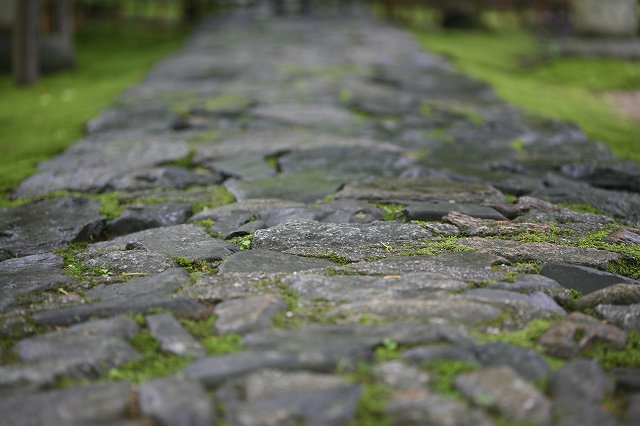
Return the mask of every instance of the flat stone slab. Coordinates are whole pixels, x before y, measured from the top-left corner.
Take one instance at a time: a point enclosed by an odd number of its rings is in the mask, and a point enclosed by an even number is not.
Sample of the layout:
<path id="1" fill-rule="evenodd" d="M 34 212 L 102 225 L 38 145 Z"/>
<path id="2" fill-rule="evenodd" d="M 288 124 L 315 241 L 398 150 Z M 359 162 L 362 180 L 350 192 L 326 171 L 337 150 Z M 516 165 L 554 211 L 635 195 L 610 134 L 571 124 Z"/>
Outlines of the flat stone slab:
<path id="1" fill-rule="evenodd" d="M 124 235 L 151 228 L 177 225 L 185 223 L 192 214 L 192 205 L 185 203 L 164 203 L 162 204 L 136 205 L 128 207 L 121 216 L 108 223 L 106 232 L 110 237 Z"/>
<path id="2" fill-rule="evenodd" d="M 550 263 L 542 266 L 541 270 L 541 274 L 556 281 L 565 288 L 572 289 L 579 291 L 585 295 L 618 283 L 626 283 L 640 285 L 638 281 L 619 275 L 584 266 L 561 263 Z"/>
<path id="3" fill-rule="evenodd" d="M 302 421 L 306 425 L 343 425 L 354 419 L 356 414 L 356 407 L 362 391 L 359 385 L 350 383 L 337 376 L 305 372 L 285 372 L 274 370 L 264 370 L 230 381 L 217 390 L 216 396 L 225 404 L 226 412 L 225 419 L 228 424 L 268 425 Z"/>
<path id="4" fill-rule="evenodd" d="M 145 318 L 150 332 L 155 339 L 160 342 L 160 348 L 163 352 L 186 357 L 197 358 L 205 355 L 204 349 L 175 318 L 172 314 L 165 313 L 150 315 Z"/>
<path id="5" fill-rule="evenodd" d="M 625 305 L 640 304 L 640 284 L 615 284 L 600 290 L 597 290 L 574 301 L 573 306 L 575 310 L 584 310 L 590 308 L 594 308 L 599 305 L 603 304 L 620 305 Z"/>
<path id="6" fill-rule="evenodd" d="M 230 256 L 220 265 L 219 270 L 220 274 L 233 273 L 249 273 L 253 272 L 276 273 L 288 273 L 300 271 L 322 269 L 330 268 L 336 265 L 332 262 L 327 260 L 293 255 L 270 250 L 258 249 L 241 251 Z"/>
<path id="7" fill-rule="evenodd" d="M 253 113 L 259 117 L 280 121 L 289 124 L 308 127 L 337 128 L 352 127 L 355 123 L 355 117 L 347 110 L 330 106 L 294 104 L 280 104 L 278 105 L 268 105 L 254 109 Z"/>
<path id="8" fill-rule="evenodd" d="M 434 272 L 443 274 L 459 280 L 479 282 L 490 280 L 498 281 L 504 279 L 505 275 L 492 269 L 494 265 L 506 263 L 506 259 L 488 253 L 470 252 L 464 252 L 458 253 L 446 252 L 431 256 L 415 256 L 393 257 L 372 262 L 361 262 L 350 264 L 347 269 L 354 272 L 373 275 L 400 275 L 413 272 Z"/>
<path id="9" fill-rule="evenodd" d="M 273 319 L 287 307 L 282 299 L 273 295 L 258 295 L 240 299 L 235 299 L 224 302 L 216 306 L 215 313 L 218 318 L 215 326 L 217 334 L 222 335 L 235 333 L 236 334 L 241 334 L 258 331 L 271 328 Z"/>
<path id="10" fill-rule="evenodd" d="M 323 257 L 339 256 L 350 261 L 358 261 L 370 258 L 387 257 L 395 250 L 408 250 L 420 248 L 422 242 L 432 239 L 431 232 L 417 225 L 392 222 L 376 222 L 369 224 L 325 224 L 313 221 L 293 221 L 283 223 L 274 227 L 256 232 L 253 242 L 255 248 L 274 250 L 286 253 L 306 256 Z"/>
<path id="11" fill-rule="evenodd" d="M 59 256 L 51 253 L 44 253 L 18 258 L 8 259 L 0 263 L 0 311 L 11 304 L 15 297 L 20 295 L 49 289 L 69 284 L 74 284 L 77 280 L 65 274 L 63 259 Z"/>
<path id="12" fill-rule="evenodd" d="M 397 426 L 410 425 L 436 425 L 440 426 L 451 425 L 466 425 L 489 426 L 494 424 L 489 416 L 479 409 L 471 408 L 461 401 L 449 398 L 438 394 L 424 391 L 404 395 L 398 392 L 388 405 L 385 411 L 391 417 L 393 424 Z"/>
<path id="13" fill-rule="evenodd" d="M 100 203 L 96 200 L 81 198 L 64 197 L 56 199 L 41 201 L 14 208 L 0 208 L 0 260 L 45 252 L 67 247 L 69 243 L 75 242 L 88 241 L 99 236 L 103 229 L 105 220 L 99 213 Z"/>
<path id="14" fill-rule="evenodd" d="M 413 220 L 421 220 L 428 221 L 439 220 L 444 216 L 451 212 L 458 212 L 471 217 L 484 219 L 499 220 L 506 220 L 508 219 L 496 210 L 490 207 L 474 204 L 462 204 L 447 202 L 413 202 L 407 206 L 406 211 L 408 219 Z"/>
<path id="15" fill-rule="evenodd" d="M 127 301 L 137 297 L 149 297 L 168 296 L 172 294 L 181 287 L 190 283 L 190 279 L 189 275 L 184 269 L 178 268 L 173 268 L 159 274 L 132 280 L 126 283 L 118 284 L 98 285 L 85 292 L 85 297 L 91 300 L 99 300 L 103 301 L 112 300 L 116 301 L 118 300 Z"/>
<path id="16" fill-rule="evenodd" d="M 380 299 L 386 300 L 397 299 L 431 298 L 440 293 L 448 293 L 466 289 L 469 285 L 463 281 L 457 280 L 445 275 L 434 273 L 411 273 L 403 275 L 391 275 L 383 277 L 373 276 L 337 275 L 330 276 L 315 274 L 295 274 L 282 279 L 282 283 L 295 291 L 297 295 L 303 298 L 340 302 L 356 302 L 365 300 Z"/>
<path id="17" fill-rule="evenodd" d="M 146 230 L 113 239 L 109 241 L 93 244 L 88 250 L 97 252 L 101 251 L 124 250 L 135 243 L 135 247 L 147 251 L 160 253 L 170 257 L 178 257 L 193 260 L 213 261 L 221 260 L 240 249 L 235 245 L 210 237 L 203 228 L 193 225 L 178 225 L 167 227 Z"/>
<path id="18" fill-rule="evenodd" d="M 123 420 L 128 410 L 132 389 L 130 384 L 126 383 L 105 383 L 60 390 L 54 390 L 23 395 L 19 394 L 0 400 L 0 409 L 3 414 L 3 423 L 15 425 L 39 425 L 64 426 L 74 424 L 96 424 Z"/>
<path id="19" fill-rule="evenodd" d="M 182 380 L 175 378 L 166 378 L 147 382 L 140 385 L 139 404 L 141 413 L 152 418 L 160 425 L 166 426 L 188 424 L 194 426 L 210 426 L 217 418 L 213 402 L 205 390 L 198 382 Z"/>
<path id="20" fill-rule="evenodd" d="M 540 319 L 566 316 L 566 312 L 550 297 L 543 293 L 522 294 L 504 290 L 483 288 L 469 290 L 463 293 L 459 297 L 465 299 L 486 303 L 494 306 L 509 310 L 513 315 L 522 320 L 529 321 L 535 319 Z"/>
<path id="21" fill-rule="evenodd" d="M 499 203 L 504 201 L 503 195 L 497 190 L 489 186 L 473 183 L 467 183 L 427 178 L 413 178 L 396 180 L 386 179 L 363 183 L 347 184 L 337 195 L 337 199 L 348 199 L 363 200 L 375 202 L 390 202 L 405 203 L 431 201 L 464 203 L 468 204 Z"/>
<path id="22" fill-rule="evenodd" d="M 610 322 L 627 331 L 634 332 L 640 332 L 640 304 L 634 304 L 623 306 L 609 305 L 605 303 L 594 308 L 597 315 L 609 322 Z"/>
<path id="23" fill-rule="evenodd" d="M 551 419 L 551 402 L 532 385 L 521 378 L 509 367 L 501 367 L 487 369 L 476 372 L 458 376 L 455 380 L 455 387 L 466 396 L 477 404 L 492 407 L 511 420 L 543 425 L 547 424 Z"/>
<path id="24" fill-rule="evenodd" d="M 157 252 L 134 249 L 133 250 L 115 251 L 111 251 L 104 253 L 93 251 L 76 255 L 76 258 L 82 261 L 86 267 L 104 269 L 114 274 L 131 275 L 147 275 L 158 274 L 177 266 L 176 262 L 168 256 L 162 253 Z"/>
<path id="25" fill-rule="evenodd" d="M 235 196 L 238 201 L 248 200 L 254 198 L 276 198 L 307 203 L 322 199 L 338 190 L 343 185 L 344 181 L 328 176 L 321 172 L 312 172 L 306 173 L 280 175 L 270 178 L 255 180 L 246 180 L 230 179 L 225 182 L 225 187 Z"/>
<path id="26" fill-rule="evenodd" d="M 609 265 L 616 264 L 628 258 L 628 256 L 591 248 L 579 248 L 563 246 L 547 243 L 523 243 L 507 240 L 485 239 L 473 237 L 459 240 L 459 244 L 506 258 L 513 262 L 527 262 L 536 261 L 550 263 L 566 263 L 600 269 L 608 270 Z"/>

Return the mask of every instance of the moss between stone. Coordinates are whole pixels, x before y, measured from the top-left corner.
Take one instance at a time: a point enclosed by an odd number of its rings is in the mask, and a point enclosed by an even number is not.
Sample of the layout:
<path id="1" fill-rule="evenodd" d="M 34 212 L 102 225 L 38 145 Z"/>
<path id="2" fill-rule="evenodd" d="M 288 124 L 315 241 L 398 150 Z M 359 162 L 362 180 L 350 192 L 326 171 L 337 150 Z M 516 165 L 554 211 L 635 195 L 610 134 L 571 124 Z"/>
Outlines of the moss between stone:
<path id="1" fill-rule="evenodd" d="M 184 269 L 190 273 L 200 273 L 217 274 L 217 263 L 220 262 L 215 263 L 199 260 L 194 260 L 181 257 L 171 257 L 176 262 L 178 266 Z"/>
<path id="2" fill-rule="evenodd" d="M 603 230 L 595 232 L 582 238 L 575 243 L 576 246 L 582 248 L 593 248 L 606 251 L 629 255 L 629 259 L 615 264 L 610 264 L 610 272 L 630 277 L 636 279 L 640 279 L 640 244 L 627 245 L 623 244 L 615 244 L 604 242 L 604 239 L 617 229 L 621 229 L 619 225 L 613 225 Z"/>
<path id="3" fill-rule="evenodd" d="M 422 246 L 418 248 L 410 247 L 412 248 L 395 248 L 389 251 L 398 251 L 401 256 L 426 256 L 435 255 L 446 251 L 450 252 L 459 253 L 469 251 L 474 251 L 474 249 L 463 245 L 459 245 L 458 242 L 462 237 L 448 237 L 439 241 L 424 241 Z"/>
<path id="4" fill-rule="evenodd" d="M 606 345 L 598 344 L 594 348 L 587 352 L 587 356 L 600 364 L 603 368 L 608 369 L 623 367 L 632 368 L 640 368 L 640 333 L 635 332 L 631 332 L 628 336 L 626 347 L 622 350 L 618 350 Z"/>
<path id="5" fill-rule="evenodd" d="M 217 319 L 214 315 L 208 318 L 200 320 L 191 320 L 185 319 L 181 320 L 182 325 L 195 337 L 198 339 L 208 355 L 223 355 L 238 352 L 243 349 L 242 340 L 242 336 L 234 334 L 219 336 L 215 334 L 215 322 Z"/>
<path id="6" fill-rule="evenodd" d="M 381 346 L 376 349 L 375 354 L 377 362 L 385 362 L 395 360 L 401 357 L 402 349 L 398 343 L 390 339 L 384 339 Z"/>
<path id="7" fill-rule="evenodd" d="M 256 233 L 252 232 L 249 234 L 244 236 L 231 238 L 228 241 L 239 246 L 241 250 L 250 250 L 252 247 L 252 245 L 255 234 Z"/>
<path id="8" fill-rule="evenodd" d="M 463 399 L 463 395 L 459 391 L 455 389 L 454 382 L 456 377 L 461 374 L 470 372 L 478 369 L 477 365 L 461 361 L 445 360 L 440 360 L 427 363 L 422 367 L 433 375 L 432 388 L 438 393 L 451 398 L 459 399 Z"/>
<path id="9" fill-rule="evenodd" d="M 392 392 L 388 389 L 376 383 L 374 378 L 372 365 L 364 363 L 358 363 L 351 374 L 342 374 L 347 381 L 358 384 L 363 387 L 363 393 L 358 402 L 356 415 L 356 419 L 349 423 L 349 426 L 391 426 L 392 420 L 386 413 L 386 408 L 392 397 Z"/>
<path id="10" fill-rule="evenodd" d="M 557 205 L 577 212 L 594 214 L 597 215 L 607 215 L 594 207 L 590 205 L 584 204 L 573 204 L 562 202 L 558 202 Z"/>
<path id="11" fill-rule="evenodd" d="M 386 203 L 378 203 L 374 205 L 385 213 L 383 220 L 388 221 L 400 220 L 404 221 L 405 215 L 406 206 L 400 204 Z"/>

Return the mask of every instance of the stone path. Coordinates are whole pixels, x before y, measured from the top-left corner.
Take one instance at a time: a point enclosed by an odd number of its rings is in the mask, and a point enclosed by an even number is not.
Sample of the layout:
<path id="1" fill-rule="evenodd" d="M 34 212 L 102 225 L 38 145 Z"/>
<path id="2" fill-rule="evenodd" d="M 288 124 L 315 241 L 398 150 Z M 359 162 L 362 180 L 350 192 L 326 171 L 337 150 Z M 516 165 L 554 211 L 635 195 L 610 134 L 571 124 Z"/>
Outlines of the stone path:
<path id="1" fill-rule="evenodd" d="M 87 137 L 48 163 L 14 192 L 26 204 L 0 211 L 0 425 L 211 425 L 357 424 L 434 425 L 637 425 L 640 421 L 640 230 L 640 167 L 616 160 L 610 151 L 570 125 L 535 119 L 501 102 L 492 90 L 453 71 L 443 59 L 423 52 L 409 34 L 365 18 L 213 22 L 199 29 L 183 51 L 159 64 L 142 85 L 130 90 L 89 125 Z"/>

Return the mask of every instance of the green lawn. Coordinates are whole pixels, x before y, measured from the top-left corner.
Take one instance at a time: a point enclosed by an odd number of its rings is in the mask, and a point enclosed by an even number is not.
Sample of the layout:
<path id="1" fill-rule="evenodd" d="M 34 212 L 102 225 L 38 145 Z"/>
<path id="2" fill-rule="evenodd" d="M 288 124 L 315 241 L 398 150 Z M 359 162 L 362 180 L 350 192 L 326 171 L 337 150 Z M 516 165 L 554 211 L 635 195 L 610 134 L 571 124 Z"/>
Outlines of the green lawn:
<path id="1" fill-rule="evenodd" d="M 604 142 L 621 158 L 640 161 L 640 123 L 622 117 L 615 112 L 604 96 L 603 91 L 614 90 L 640 90 L 640 63 L 606 59 L 557 58 L 542 62 L 533 60 L 541 57 L 541 47 L 533 36 L 523 31 L 514 30 L 499 32 L 451 32 L 415 30 L 418 40 L 428 49 L 451 58 L 460 71 L 491 84 L 503 99 L 524 109 L 542 116 L 572 122 L 581 127 L 592 139 Z"/>
<path id="2" fill-rule="evenodd" d="M 4 200 L 9 191 L 34 172 L 38 163 L 60 153 L 68 146 L 82 136 L 85 123 L 111 104 L 128 87 L 140 81 L 155 62 L 181 46 L 185 38 L 185 32 L 176 30 L 164 31 L 101 26 L 87 29 L 77 35 L 78 56 L 76 69 L 43 78 L 38 85 L 30 88 L 16 88 L 9 75 L 0 75 L 0 150 L 0 200 Z"/>

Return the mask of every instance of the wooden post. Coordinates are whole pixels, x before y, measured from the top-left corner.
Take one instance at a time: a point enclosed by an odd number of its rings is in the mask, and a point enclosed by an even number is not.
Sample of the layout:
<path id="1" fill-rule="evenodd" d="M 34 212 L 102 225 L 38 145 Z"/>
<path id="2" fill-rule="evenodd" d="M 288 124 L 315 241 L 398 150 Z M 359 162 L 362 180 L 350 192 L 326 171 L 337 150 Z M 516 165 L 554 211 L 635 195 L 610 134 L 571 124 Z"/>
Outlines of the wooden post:
<path id="1" fill-rule="evenodd" d="M 13 30 L 13 68 L 15 81 L 17 85 L 31 85 L 37 82 L 39 75 L 38 38 L 40 19 L 40 8 L 39 0 L 17 0 L 15 7 L 15 16 Z"/>
<path id="2" fill-rule="evenodd" d="M 72 9 L 70 0 L 53 0 L 52 16 L 53 24 L 53 31 L 58 34 L 64 35 L 66 37 L 72 37 L 74 32 L 73 17 Z"/>

